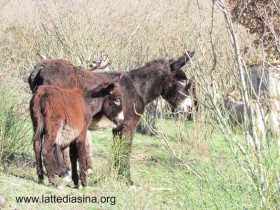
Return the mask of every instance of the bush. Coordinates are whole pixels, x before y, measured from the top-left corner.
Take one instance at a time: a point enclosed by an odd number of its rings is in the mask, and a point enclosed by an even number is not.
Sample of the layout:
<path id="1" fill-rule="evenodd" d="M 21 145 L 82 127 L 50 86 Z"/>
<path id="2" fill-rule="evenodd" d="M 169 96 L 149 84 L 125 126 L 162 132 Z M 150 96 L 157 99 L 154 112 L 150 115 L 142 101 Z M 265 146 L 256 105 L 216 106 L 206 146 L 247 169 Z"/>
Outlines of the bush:
<path id="1" fill-rule="evenodd" d="M 31 139 L 32 131 L 31 124 L 29 119 L 29 115 L 24 113 L 20 113 L 21 106 L 19 105 L 22 96 L 18 94 L 14 87 L 13 82 L 8 82 L 10 83 L 6 85 L 0 89 L 0 99 L 1 97 L 0 106 L 0 162 L 2 166 L 4 163 L 8 163 L 15 159 L 15 157 L 23 153 L 29 153 L 31 147 Z"/>

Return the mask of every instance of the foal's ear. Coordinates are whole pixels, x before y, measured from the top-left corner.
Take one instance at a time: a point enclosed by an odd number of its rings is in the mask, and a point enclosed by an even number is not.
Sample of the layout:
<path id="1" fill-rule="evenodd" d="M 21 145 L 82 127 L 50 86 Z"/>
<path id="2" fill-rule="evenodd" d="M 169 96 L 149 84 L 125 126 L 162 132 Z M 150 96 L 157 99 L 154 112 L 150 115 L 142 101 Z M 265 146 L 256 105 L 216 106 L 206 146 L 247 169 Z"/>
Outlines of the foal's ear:
<path id="1" fill-rule="evenodd" d="M 191 52 L 190 53 L 188 52 L 182 56 L 176 59 L 170 59 L 170 68 L 172 72 L 176 71 L 178 70 L 186 64 L 191 58 L 195 53 L 195 51 Z"/>
<path id="2" fill-rule="evenodd" d="M 195 88 L 194 85 L 195 85 L 193 81 L 190 79 L 188 79 L 186 85 L 187 89 Z"/>
<path id="3" fill-rule="evenodd" d="M 183 70 L 179 69 L 181 70 L 176 71 L 175 74 L 175 78 L 178 80 L 183 81 L 187 81 L 187 77 L 185 73 L 184 74 Z"/>
<path id="4" fill-rule="evenodd" d="M 103 97 L 111 93 L 115 88 L 115 87 L 114 83 L 110 82 L 110 83 L 101 84 L 99 87 L 95 88 L 92 90 L 91 90 L 86 94 L 86 98 L 92 98 Z"/>

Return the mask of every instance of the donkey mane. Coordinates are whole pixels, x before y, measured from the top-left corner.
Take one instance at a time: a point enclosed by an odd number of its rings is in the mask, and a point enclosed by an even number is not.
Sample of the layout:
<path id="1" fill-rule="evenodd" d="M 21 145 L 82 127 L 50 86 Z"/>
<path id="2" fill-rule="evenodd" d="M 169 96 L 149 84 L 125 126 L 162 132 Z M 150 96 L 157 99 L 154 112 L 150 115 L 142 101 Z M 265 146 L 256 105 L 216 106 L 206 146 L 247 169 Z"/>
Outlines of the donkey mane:
<path id="1" fill-rule="evenodd" d="M 145 65 L 141 67 L 128 71 L 131 72 L 135 73 L 139 71 L 155 69 L 166 70 L 170 70 L 169 63 L 169 61 L 163 58 L 159 58 L 161 59 L 156 59 L 145 63 Z"/>
<path id="2" fill-rule="evenodd" d="M 167 67 L 168 69 L 169 67 L 169 61 L 167 59 L 161 58 L 160 59 L 156 59 L 151 61 L 146 62 L 145 65 L 145 66 L 150 67 L 155 67 L 159 65 L 160 64 L 161 64 Z"/>

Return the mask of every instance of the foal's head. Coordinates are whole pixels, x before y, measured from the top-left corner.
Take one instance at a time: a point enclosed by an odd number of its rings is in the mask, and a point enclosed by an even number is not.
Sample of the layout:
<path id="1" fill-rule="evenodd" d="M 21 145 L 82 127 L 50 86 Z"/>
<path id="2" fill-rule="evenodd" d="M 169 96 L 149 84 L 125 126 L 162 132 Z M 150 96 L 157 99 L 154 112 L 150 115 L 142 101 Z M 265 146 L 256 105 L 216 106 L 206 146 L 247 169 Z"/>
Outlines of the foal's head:
<path id="1" fill-rule="evenodd" d="M 97 103 L 102 106 L 100 111 L 98 112 L 106 116 L 109 120 L 113 121 L 116 125 L 120 124 L 123 120 L 124 119 L 122 107 L 123 97 L 123 91 L 122 87 L 119 83 L 120 79 L 122 78 L 123 74 L 120 74 L 113 79 L 108 83 L 104 83 L 98 87 L 95 96 L 101 98 L 102 96 L 102 103 Z M 95 108 L 94 102 L 95 101 L 91 102 L 91 108 Z"/>
<path id="2" fill-rule="evenodd" d="M 106 117 L 112 121 L 117 125 L 118 125 L 124 120 L 124 116 L 122 108 L 123 94 L 123 90 L 120 84 L 116 83 L 114 83 L 114 88 L 104 99 L 102 110 L 102 111 Z"/>
<path id="3" fill-rule="evenodd" d="M 166 84 L 164 88 L 163 87 L 162 97 L 170 103 L 176 110 L 177 111 L 187 111 L 192 105 L 193 101 L 191 97 L 191 89 L 192 87 L 187 83 L 187 79 L 186 75 L 181 69 L 190 59 L 194 54 L 194 52 L 192 52 L 187 55 L 184 55 L 176 59 L 169 59 L 170 74 L 168 74 L 168 76 Z"/>

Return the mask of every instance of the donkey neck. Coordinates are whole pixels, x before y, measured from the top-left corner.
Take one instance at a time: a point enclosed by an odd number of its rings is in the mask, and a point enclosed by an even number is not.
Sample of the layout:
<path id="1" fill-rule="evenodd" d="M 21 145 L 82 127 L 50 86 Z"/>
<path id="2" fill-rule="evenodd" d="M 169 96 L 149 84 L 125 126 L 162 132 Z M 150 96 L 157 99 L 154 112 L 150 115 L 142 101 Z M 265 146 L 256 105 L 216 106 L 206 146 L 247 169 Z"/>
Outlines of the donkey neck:
<path id="1" fill-rule="evenodd" d="M 127 73 L 131 80 L 134 87 L 138 94 L 142 98 L 145 105 L 146 105 L 154 100 L 160 96 L 163 90 L 165 83 L 165 74 L 163 71 L 159 71 L 158 69 L 153 70 L 151 69 L 139 68 L 141 69 L 132 70 L 128 72 Z"/>

